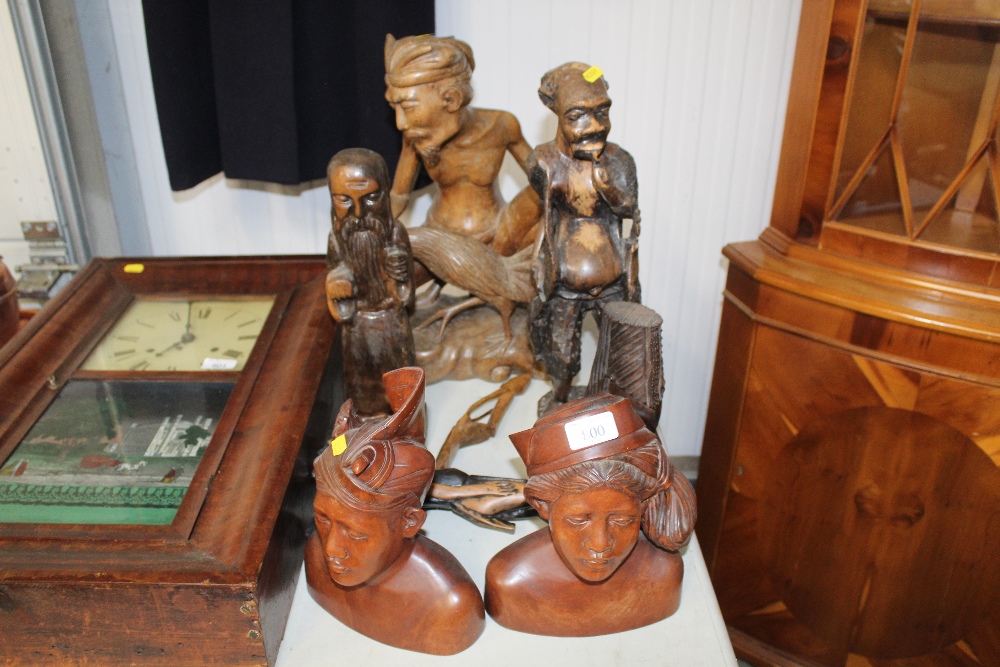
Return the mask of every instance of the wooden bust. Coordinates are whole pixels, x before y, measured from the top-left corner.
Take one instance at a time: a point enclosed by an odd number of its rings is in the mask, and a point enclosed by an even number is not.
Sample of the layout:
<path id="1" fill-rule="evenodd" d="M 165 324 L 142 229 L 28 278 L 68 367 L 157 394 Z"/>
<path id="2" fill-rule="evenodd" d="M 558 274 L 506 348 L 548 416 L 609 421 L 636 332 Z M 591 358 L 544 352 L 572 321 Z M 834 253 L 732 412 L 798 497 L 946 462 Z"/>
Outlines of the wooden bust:
<path id="1" fill-rule="evenodd" d="M 346 395 L 352 399 L 354 410 L 363 418 L 389 414 L 390 408 L 381 380 L 383 374 L 393 369 L 416 365 L 408 309 L 414 304 L 413 263 L 410 245 L 405 227 L 393 218 L 389 205 L 387 168 L 381 156 L 367 149 L 351 148 L 338 152 L 330 161 L 327 174 L 332 203 L 332 228 L 328 239 L 326 293 L 330 313 L 341 325 Z"/>
<path id="2" fill-rule="evenodd" d="M 583 315 L 592 310 L 599 315 L 605 303 L 616 301 L 640 301 L 637 260 L 637 240 L 639 229 L 636 169 L 631 154 L 607 140 L 610 128 L 608 85 L 599 69 L 573 61 L 545 73 L 538 91 L 541 101 L 559 117 L 555 141 L 538 146 L 527 161 L 529 181 L 542 200 L 543 216 L 535 269 L 538 294 L 532 305 L 531 338 L 535 351 L 552 380 L 554 396 L 558 404 L 568 400 L 571 383 L 580 368 L 580 337 Z"/>
<path id="3" fill-rule="evenodd" d="M 412 433 L 422 420 L 424 376 L 421 368 L 405 368 L 385 374 L 385 384 L 395 413 L 385 420 L 365 423 L 337 437 L 314 463 L 318 492 L 314 504 L 317 532 L 308 539 L 305 556 L 307 584 L 311 595 L 326 611 L 356 631 L 390 646 L 432 654 L 450 655 L 468 648 L 482 633 L 485 623 L 484 605 L 477 587 L 460 563 L 445 549 L 418 533 L 427 515 L 421 506 L 434 475 L 434 457 Z"/>
<path id="4" fill-rule="evenodd" d="M 510 436 L 526 465 L 529 478 L 524 491 L 527 500 L 549 524 L 548 530 L 540 530 L 508 546 L 491 558 L 486 571 L 486 609 L 499 624 L 518 631 L 555 636 L 590 636 L 625 631 L 653 623 L 673 614 L 679 606 L 683 565 L 678 549 L 688 541 L 695 519 L 694 493 L 689 483 L 670 463 L 656 436 L 647 429 L 627 399 L 603 393 L 567 403 L 539 420 L 533 428 Z"/>

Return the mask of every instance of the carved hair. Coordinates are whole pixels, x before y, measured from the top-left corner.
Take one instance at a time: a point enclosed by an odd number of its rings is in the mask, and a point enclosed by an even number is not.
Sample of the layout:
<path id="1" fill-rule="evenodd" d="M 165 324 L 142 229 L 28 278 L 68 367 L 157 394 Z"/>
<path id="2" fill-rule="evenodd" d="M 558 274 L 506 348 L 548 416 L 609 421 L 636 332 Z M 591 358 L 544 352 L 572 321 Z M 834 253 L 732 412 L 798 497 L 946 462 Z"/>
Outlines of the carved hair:
<path id="1" fill-rule="evenodd" d="M 440 37 L 432 35 L 409 36 L 396 40 L 391 34 L 386 36 L 385 51 L 385 83 L 394 87 L 407 87 L 426 84 L 441 92 L 448 88 L 454 88 L 461 94 L 461 107 L 467 106 L 472 101 L 473 91 L 470 82 L 475 63 L 471 47 L 466 43 L 451 37 Z"/>
<path id="2" fill-rule="evenodd" d="M 388 441 L 368 439 L 367 432 L 371 430 L 371 425 L 367 424 L 348 434 L 349 448 L 341 455 L 335 455 L 329 446 L 313 461 L 318 493 L 335 497 L 353 508 L 364 511 L 377 511 L 409 507 L 420 508 L 434 475 L 434 458 L 423 445 L 408 438 L 398 438 Z"/>
<path id="3" fill-rule="evenodd" d="M 366 175 L 376 180 L 381 190 L 388 190 L 390 186 L 387 167 L 385 161 L 379 153 L 366 148 L 348 148 L 340 151 L 334 155 L 328 163 L 327 172 L 328 182 L 336 168 L 344 166 L 352 166 L 361 168 Z"/>
<path id="4" fill-rule="evenodd" d="M 403 507 L 420 508 L 434 476 L 435 459 L 423 444 L 425 371 L 417 366 L 388 371 L 382 378 L 393 414 L 384 419 L 366 422 L 343 433 L 337 433 L 337 437 L 313 462 L 318 493 L 335 497 L 349 506 L 362 511 L 379 511 Z M 343 449 L 334 450 L 334 444 L 342 439 Z"/>
<path id="5" fill-rule="evenodd" d="M 636 449 L 605 458 L 581 463 L 557 470 L 532 476 L 524 488 L 526 500 L 537 509 L 544 509 L 564 494 L 578 494 L 597 487 L 609 487 L 635 497 L 640 501 L 642 531 L 651 542 L 667 551 L 677 551 L 689 541 L 696 517 L 695 492 L 684 476 L 676 472 L 658 441 L 653 441 Z"/>
<path id="6" fill-rule="evenodd" d="M 561 86 L 573 79 L 582 79 L 584 72 L 591 68 L 583 62 L 568 62 L 547 72 L 543 75 L 538 92 L 539 97 L 545 106 L 555 112 L 555 105 Z M 602 86 L 605 92 L 610 88 L 602 74 L 596 81 L 588 85 L 595 86 Z"/>

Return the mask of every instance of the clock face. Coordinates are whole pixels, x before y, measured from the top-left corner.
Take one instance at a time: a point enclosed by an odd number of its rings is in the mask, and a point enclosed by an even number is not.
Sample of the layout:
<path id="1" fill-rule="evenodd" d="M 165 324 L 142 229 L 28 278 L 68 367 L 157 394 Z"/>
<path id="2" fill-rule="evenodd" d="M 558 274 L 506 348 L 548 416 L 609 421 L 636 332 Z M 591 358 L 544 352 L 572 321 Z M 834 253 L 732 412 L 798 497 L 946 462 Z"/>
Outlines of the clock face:
<path id="1" fill-rule="evenodd" d="M 137 298 L 100 342 L 82 366 L 80 370 L 159 371 L 242 370 L 272 307 L 273 297 L 249 299 L 222 299 L 218 298 L 170 299 Z"/>

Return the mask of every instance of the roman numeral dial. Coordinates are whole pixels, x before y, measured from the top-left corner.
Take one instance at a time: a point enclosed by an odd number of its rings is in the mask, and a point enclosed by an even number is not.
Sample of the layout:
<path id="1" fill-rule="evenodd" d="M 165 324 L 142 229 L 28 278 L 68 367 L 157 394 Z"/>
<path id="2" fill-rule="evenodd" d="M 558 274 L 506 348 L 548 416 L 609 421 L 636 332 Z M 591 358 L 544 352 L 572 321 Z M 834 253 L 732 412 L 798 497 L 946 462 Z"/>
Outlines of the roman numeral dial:
<path id="1" fill-rule="evenodd" d="M 81 370 L 115 370 L 136 372 L 160 371 L 242 370 L 269 315 L 273 302 L 272 297 L 168 299 L 139 297 L 130 305 L 100 342 L 82 366 Z"/>

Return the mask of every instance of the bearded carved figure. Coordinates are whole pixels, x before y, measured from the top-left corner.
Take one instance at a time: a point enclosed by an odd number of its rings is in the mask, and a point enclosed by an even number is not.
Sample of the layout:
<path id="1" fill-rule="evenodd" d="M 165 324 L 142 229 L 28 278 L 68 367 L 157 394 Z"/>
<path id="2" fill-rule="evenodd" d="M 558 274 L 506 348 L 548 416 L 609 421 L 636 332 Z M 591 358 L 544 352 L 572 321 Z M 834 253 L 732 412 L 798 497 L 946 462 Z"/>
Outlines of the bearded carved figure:
<path id="1" fill-rule="evenodd" d="M 590 636 L 624 631 L 654 623 L 674 613 L 679 607 L 683 566 L 678 550 L 688 542 L 696 517 L 694 492 L 689 482 L 673 467 L 657 437 L 649 431 L 627 398 L 598 394 L 564 404 L 538 421 L 531 429 L 510 436 L 526 466 L 529 478 L 524 490 L 525 498 L 550 525 L 502 549 L 489 562 L 486 573 L 486 609 L 499 624 L 518 631 L 555 636 Z"/>
<path id="2" fill-rule="evenodd" d="M 484 630 L 485 616 L 481 594 L 461 564 L 442 547 L 418 533 L 427 517 L 422 505 L 434 475 L 434 456 L 423 446 L 424 370 L 410 367 L 387 373 L 383 379 L 393 414 L 382 420 L 357 423 L 348 418 L 338 421 L 338 430 L 343 429 L 314 463 L 317 491 L 314 507 L 317 532 L 308 539 L 305 556 L 307 583 L 311 595 L 326 611 L 351 628 L 382 643 L 414 651 L 443 655 L 458 653 L 472 644 Z"/>
<path id="3" fill-rule="evenodd" d="M 408 310 L 413 304 L 413 261 L 406 228 L 393 218 L 390 208 L 387 167 L 381 156 L 367 149 L 351 148 L 337 153 L 329 163 L 327 173 L 332 203 L 332 228 L 328 240 L 326 291 L 329 312 L 341 325 L 346 393 L 359 417 L 368 418 L 389 414 L 390 408 L 381 380 L 383 373 L 402 367 L 416 365 Z"/>

